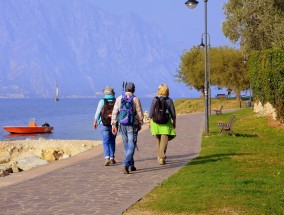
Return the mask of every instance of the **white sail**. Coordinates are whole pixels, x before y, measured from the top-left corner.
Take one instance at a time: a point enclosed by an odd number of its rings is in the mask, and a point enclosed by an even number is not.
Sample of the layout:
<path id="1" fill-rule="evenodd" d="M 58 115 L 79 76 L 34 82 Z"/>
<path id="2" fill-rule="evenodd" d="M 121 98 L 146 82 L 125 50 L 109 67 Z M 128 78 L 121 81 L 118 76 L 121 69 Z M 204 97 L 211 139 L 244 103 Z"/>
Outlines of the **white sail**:
<path id="1" fill-rule="evenodd" d="M 59 101 L 59 88 L 57 82 L 56 84 L 56 90 L 55 101 Z"/>

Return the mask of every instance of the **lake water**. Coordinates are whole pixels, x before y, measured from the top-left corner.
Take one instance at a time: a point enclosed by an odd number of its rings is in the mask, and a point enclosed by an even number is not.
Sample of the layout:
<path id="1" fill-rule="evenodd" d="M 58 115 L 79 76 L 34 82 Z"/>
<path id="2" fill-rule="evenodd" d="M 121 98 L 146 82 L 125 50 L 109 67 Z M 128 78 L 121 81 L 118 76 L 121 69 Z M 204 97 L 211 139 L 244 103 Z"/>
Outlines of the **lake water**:
<path id="1" fill-rule="evenodd" d="M 94 116 L 99 100 L 100 99 L 62 99 L 56 103 L 53 99 L 0 99 L 0 140 L 18 140 L 30 138 L 36 138 L 42 137 L 46 139 L 64 139 L 87 140 L 100 140 L 101 138 L 100 129 L 93 129 L 93 122 Z M 41 125 L 46 122 L 55 128 L 51 134 L 22 135 L 12 135 L 1 128 L 4 126 L 25 126 L 29 124 L 30 119 L 35 119 L 38 125 Z M 141 100 L 143 111 L 149 111 L 151 99 L 142 99 Z"/>

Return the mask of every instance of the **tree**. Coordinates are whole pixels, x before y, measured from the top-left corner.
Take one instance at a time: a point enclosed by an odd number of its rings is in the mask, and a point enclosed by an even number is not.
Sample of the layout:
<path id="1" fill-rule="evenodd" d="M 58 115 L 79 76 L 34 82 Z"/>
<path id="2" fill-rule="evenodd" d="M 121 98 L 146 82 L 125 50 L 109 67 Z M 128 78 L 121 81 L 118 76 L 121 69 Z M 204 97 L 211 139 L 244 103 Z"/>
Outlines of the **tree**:
<path id="1" fill-rule="evenodd" d="M 184 83 L 191 88 L 194 88 L 199 91 L 204 95 L 204 74 L 203 70 L 204 66 L 202 64 L 201 66 L 203 52 L 198 47 L 194 46 L 189 52 L 184 51 L 184 53 L 181 57 L 180 69 L 177 74 L 176 77 L 177 77 L 179 81 Z"/>
<path id="2" fill-rule="evenodd" d="M 237 99 L 240 99 L 240 93 L 241 91 L 249 88 L 249 79 L 247 73 L 246 66 L 243 61 L 243 57 L 241 52 L 239 50 L 225 46 L 219 47 L 210 48 L 209 54 L 210 56 L 210 83 L 221 88 L 226 87 L 224 88 L 230 89 L 235 91 L 237 95 Z M 181 57 L 181 61 L 178 72 L 176 76 L 178 80 L 185 83 L 186 85 L 196 89 L 201 92 L 202 96 L 204 96 L 204 56 L 203 49 L 197 47 L 193 47 L 189 52 L 185 52 Z"/>
<path id="3" fill-rule="evenodd" d="M 229 0 L 224 6 L 226 21 L 223 22 L 223 31 L 224 35 L 228 38 L 234 43 L 239 43 L 242 51 L 247 55 L 253 50 L 265 50 L 271 48 L 275 48 L 284 47 L 284 0 Z"/>
<path id="4" fill-rule="evenodd" d="M 227 47 L 220 47 L 212 50 L 212 54 L 211 61 L 213 62 L 217 62 L 215 69 L 212 62 L 212 72 L 213 74 L 210 81 L 219 87 L 225 87 L 230 90 L 233 90 L 236 94 L 236 99 L 239 100 L 241 99 L 241 91 L 249 88 L 249 78 L 246 65 L 243 58 L 242 52 L 236 49 Z"/>

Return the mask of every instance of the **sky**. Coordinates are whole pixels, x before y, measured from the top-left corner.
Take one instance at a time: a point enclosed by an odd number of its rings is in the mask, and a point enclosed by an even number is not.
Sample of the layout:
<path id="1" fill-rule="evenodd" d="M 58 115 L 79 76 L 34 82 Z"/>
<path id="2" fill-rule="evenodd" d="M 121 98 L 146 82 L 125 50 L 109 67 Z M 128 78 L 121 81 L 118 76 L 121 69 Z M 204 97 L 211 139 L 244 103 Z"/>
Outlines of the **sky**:
<path id="1" fill-rule="evenodd" d="M 205 31 L 204 18 L 205 11 L 204 8 L 205 4 L 203 0 L 199 0 L 199 3 L 195 9 L 189 9 L 185 4 L 186 0 L 112 0 L 89 0 L 89 2 L 106 11 L 117 14 L 134 13 L 140 16 L 144 20 L 159 27 L 167 36 L 169 40 L 173 42 L 181 50 L 189 50 L 192 46 L 200 44 L 202 35 Z M 207 31 L 210 37 L 210 43 L 211 47 L 219 46 L 223 45 L 234 46 L 229 40 L 225 38 L 222 32 L 222 23 L 225 19 L 224 16 L 224 12 L 222 8 L 224 4 L 228 0 L 208 0 L 207 5 L 207 14 L 208 18 L 207 25 Z"/>
<path id="2" fill-rule="evenodd" d="M 116 14 L 121 14 L 134 13 L 140 16 L 145 21 L 157 26 L 160 30 L 166 34 L 170 42 L 177 47 L 181 56 L 184 50 L 189 50 L 194 46 L 198 46 L 201 42 L 201 37 L 205 30 L 205 11 L 204 7 L 205 5 L 204 0 L 198 0 L 199 4 L 193 9 L 188 8 L 185 4 L 186 0 L 86 0 L 94 5 L 108 12 Z M 208 0 L 207 5 L 207 31 L 209 35 L 209 43 L 211 47 L 223 46 L 238 47 L 233 44 L 223 35 L 222 28 L 222 24 L 225 19 L 223 5 L 229 0 Z M 212 96 L 216 95 L 219 93 L 227 93 L 226 89 L 219 90 L 216 86 L 211 86 Z M 192 89 L 191 97 L 199 97 L 200 93 Z"/>

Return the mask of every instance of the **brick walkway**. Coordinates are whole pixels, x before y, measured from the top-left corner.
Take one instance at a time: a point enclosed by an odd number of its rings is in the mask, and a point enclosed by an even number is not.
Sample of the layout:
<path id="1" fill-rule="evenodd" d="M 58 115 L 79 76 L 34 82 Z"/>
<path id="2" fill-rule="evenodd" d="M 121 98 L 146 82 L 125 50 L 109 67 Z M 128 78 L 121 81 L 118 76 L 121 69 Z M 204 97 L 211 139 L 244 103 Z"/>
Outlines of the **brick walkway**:
<path id="1" fill-rule="evenodd" d="M 107 167 L 103 166 L 104 163 L 101 146 L 87 151 L 75 157 L 55 162 L 33 170 L 23 172 L 0 179 L 0 183 L 7 183 L 5 187 L 0 188 L 0 214 L 5 215 L 20 215 L 24 214 L 29 215 L 37 214 L 44 215 L 57 215 L 110 214 L 118 215 L 122 213 L 129 207 L 140 199 L 147 193 L 182 167 L 192 159 L 197 156 L 200 150 L 200 144 L 204 122 L 204 118 L 202 113 L 197 114 L 183 115 L 178 116 L 177 123 L 177 136 L 174 140 L 170 142 L 167 151 L 167 164 L 163 166 L 157 165 L 156 152 L 155 137 L 151 136 L 149 129 L 145 129 L 139 133 L 138 140 L 139 151 L 135 151 L 135 164 L 137 171 L 127 175 L 123 174 L 121 163 L 123 159 L 123 149 L 120 143 L 117 146 L 116 158 L 118 162 L 116 165 Z"/>

